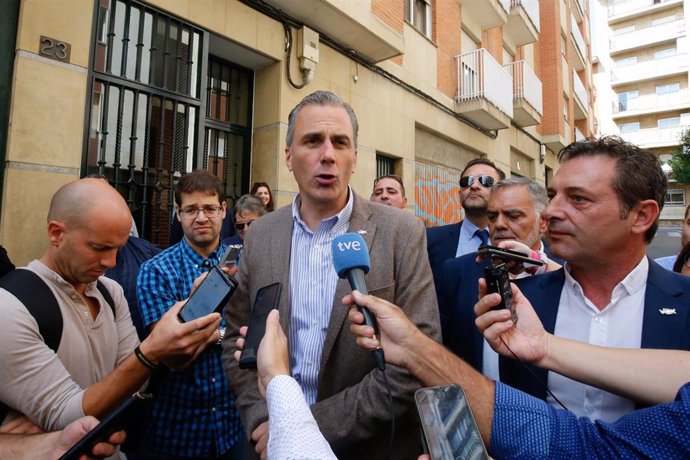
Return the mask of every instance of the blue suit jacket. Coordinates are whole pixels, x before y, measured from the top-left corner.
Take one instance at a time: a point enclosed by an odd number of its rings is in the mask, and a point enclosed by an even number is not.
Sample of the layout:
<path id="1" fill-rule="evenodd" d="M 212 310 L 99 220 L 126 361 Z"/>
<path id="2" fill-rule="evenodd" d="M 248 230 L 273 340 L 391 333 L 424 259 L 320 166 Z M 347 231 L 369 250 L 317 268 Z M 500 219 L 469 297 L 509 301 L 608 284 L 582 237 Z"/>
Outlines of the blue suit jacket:
<path id="1" fill-rule="evenodd" d="M 462 225 L 462 221 L 457 223 L 435 227 L 426 228 L 427 238 L 427 250 L 438 301 L 439 305 L 444 302 L 443 297 L 443 290 L 442 286 L 444 281 L 443 273 L 445 260 L 454 259 L 457 251 L 460 231 Z"/>
<path id="2" fill-rule="evenodd" d="M 439 307 L 444 345 L 480 372 L 482 372 L 483 356 L 483 337 L 475 325 L 474 307 L 478 297 L 478 279 L 484 277 L 484 267 L 489 265 L 488 259 L 480 265 L 475 262 L 476 254 L 467 254 L 458 258 L 451 259 L 444 262 L 440 290 Z M 550 260 L 554 260 L 545 241 L 544 242 L 545 251 Z"/>
<path id="3" fill-rule="evenodd" d="M 443 341 L 444 345 L 469 364 L 480 372 L 482 372 L 483 337 L 476 327 L 475 322 L 474 306 L 478 297 L 478 279 L 484 277 L 484 268 L 490 264 L 488 259 L 481 264 L 475 262 L 476 256 L 473 252 L 457 258 L 447 260 L 444 264 L 444 280 L 441 287 L 444 302 L 439 304 Z"/>
<path id="4" fill-rule="evenodd" d="M 690 350 L 690 278 L 667 270 L 649 258 L 649 269 L 646 287 L 641 343 L 641 348 L 649 348 Z M 547 331 L 553 333 L 555 326 L 561 293 L 565 279 L 564 268 L 556 271 L 537 276 L 520 279 L 515 282 L 523 293 L 530 301 Z M 521 364 L 508 358 L 500 357 L 499 364 L 501 381 L 541 399 L 546 399 L 546 389 L 536 381 Z M 547 371 L 533 366 L 528 366 L 542 382 L 547 382 Z M 675 309 L 676 315 L 664 315 L 659 312 L 663 308 Z"/>

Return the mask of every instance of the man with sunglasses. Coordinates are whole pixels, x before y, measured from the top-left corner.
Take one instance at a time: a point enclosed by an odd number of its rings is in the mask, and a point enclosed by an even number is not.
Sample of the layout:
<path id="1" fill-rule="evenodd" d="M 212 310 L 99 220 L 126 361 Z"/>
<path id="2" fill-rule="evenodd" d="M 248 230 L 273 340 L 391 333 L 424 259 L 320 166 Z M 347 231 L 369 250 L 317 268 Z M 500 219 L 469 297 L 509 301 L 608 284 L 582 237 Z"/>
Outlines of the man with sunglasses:
<path id="1" fill-rule="evenodd" d="M 223 370 L 220 346 L 210 346 L 184 372 L 169 372 L 160 379 L 149 419 L 145 422 L 140 449 L 141 456 L 128 453 L 128 458 L 140 459 L 187 458 L 243 459 L 244 432 L 235 407 L 235 402 Z M 139 305 L 144 323 L 150 329 L 155 328 L 159 319 L 176 301 L 187 298 L 190 294 L 194 280 L 218 264 L 226 248 L 220 241 L 222 223 L 226 213 L 223 185 L 219 178 L 206 171 L 194 171 L 181 177 L 175 188 L 175 211 L 182 226 L 184 236 L 182 240 L 142 265 L 137 284 Z M 220 329 L 221 341 L 226 327 L 223 320 Z"/>
<path id="2" fill-rule="evenodd" d="M 427 249 L 439 304 L 444 305 L 442 286 L 444 282 L 443 273 L 443 267 L 446 260 L 461 256 L 476 251 L 479 246 L 488 242 L 488 230 L 487 207 L 493 184 L 505 178 L 505 174 L 490 160 L 485 158 L 477 158 L 468 162 L 461 174 L 460 182 L 460 197 L 465 216 L 463 220 L 456 223 L 427 229 Z M 441 317 L 442 325 L 445 318 Z"/>
<path id="3" fill-rule="evenodd" d="M 404 210 L 408 201 L 405 195 L 405 189 L 401 177 L 394 175 L 383 175 L 374 180 L 374 186 L 371 197 L 371 201 L 393 206 Z"/>

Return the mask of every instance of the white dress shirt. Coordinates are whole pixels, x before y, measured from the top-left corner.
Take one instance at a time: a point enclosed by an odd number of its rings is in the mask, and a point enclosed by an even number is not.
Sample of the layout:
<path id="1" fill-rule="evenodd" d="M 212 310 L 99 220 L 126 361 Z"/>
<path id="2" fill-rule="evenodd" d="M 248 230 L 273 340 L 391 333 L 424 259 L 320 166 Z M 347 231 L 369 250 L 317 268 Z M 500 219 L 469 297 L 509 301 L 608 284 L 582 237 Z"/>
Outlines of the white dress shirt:
<path id="1" fill-rule="evenodd" d="M 272 460 L 286 460 L 290 459 L 311 460 L 330 460 L 336 458 L 328 443 L 320 431 L 299 385 L 293 378 L 286 375 L 279 375 L 270 380 L 266 390 L 266 397 L 270 422 L 269 427 L 268 458 Z"/>
<path id="2" fill-rule="evenodd" d="M 600 311 L 585 295 L 579 283 L 570 275 L 567 262 L 565 266 L 566 279 L 561 295 L 554 335 L 595 345 L 622 348 L 640 348 L 646 286 L 649 264 L 647 258 L 643 257 L 636 267 L 613 289 L 610 303 Z M 567 408 L 578 416 L 585 416 L 593 420 L 599 419 L 608 422 L 613 422 L 634 409 L 634 402 L 605 391 L 572 380 L 553 372 L 548 372 L 548 387 Z M 554 399 L 549 394 L 546 401 L 556 406 Z"/>

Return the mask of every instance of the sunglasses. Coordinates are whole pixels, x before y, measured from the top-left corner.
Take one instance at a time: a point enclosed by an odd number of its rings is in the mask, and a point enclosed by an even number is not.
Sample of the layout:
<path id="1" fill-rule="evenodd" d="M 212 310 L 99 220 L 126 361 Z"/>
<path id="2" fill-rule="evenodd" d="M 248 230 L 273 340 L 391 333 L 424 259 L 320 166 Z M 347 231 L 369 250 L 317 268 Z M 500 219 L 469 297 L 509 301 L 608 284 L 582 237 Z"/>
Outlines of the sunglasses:
<path id="1" fill-rule="evenodd" d="M 236 223 L 235 226 L 236 229 L 242 231 L 240 230 L 244 230 L 246 224 L 247 229 L 254 221 L 255 220 L 252 220 L 245 223 Z"/>
<path id="2" fill-rule="evenodd" d="M 461 178 L 459 182 L 460 186 L 464 188 L 470 187 L 477 179 L 480 184 L 484 187 L 488 188 L 494 186 L 494 178 L 488 175 L 473 176 L 466 176 Z"/>

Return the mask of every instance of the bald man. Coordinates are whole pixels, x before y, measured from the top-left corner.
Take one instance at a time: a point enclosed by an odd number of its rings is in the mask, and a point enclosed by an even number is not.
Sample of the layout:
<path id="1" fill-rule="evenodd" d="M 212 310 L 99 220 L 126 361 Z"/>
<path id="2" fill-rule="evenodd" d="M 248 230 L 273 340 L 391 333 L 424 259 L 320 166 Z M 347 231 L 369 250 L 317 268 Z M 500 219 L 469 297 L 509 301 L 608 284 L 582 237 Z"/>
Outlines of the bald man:
<path id="1" fill-rule="evenodd" d="M 158 326 L 140 345 L 122 289 L 117 283 L 102 276 L 107 269 L 115 265 L 117 250 L 127 242 L 131 224 L 131 215 L 125 202 L 118 192 L 100 179 L 83 179 L 65 185 L 56 192 L 50 204 L 47 227 L 48 246 L 41 259 L 32 261 L 24 268 L 39 276 L 35 283 L 45 282 L 56 299 L 63 321 L 62 334 L 56 354 L 44 342 L 34 318 L 17 298 L 4 289 L 0 290 L 0 400 L 11 409 L 0 425 L 0 432 L 25 432 L 40 429 L 52 431 L 62 429 L 71 422 L 87 414 L 102 418 L 146 382 L 154 368 L 163 365 L 178 369 L 189 363 L 208 345 L 218 340 L 219 314 L 214 314 L 183 324 L 176 317 L 184 302 L 178 302 L 160 321 Z M 114 304 L 112 309 L 97 287 L 97 279 L 106 288 Z"/>

